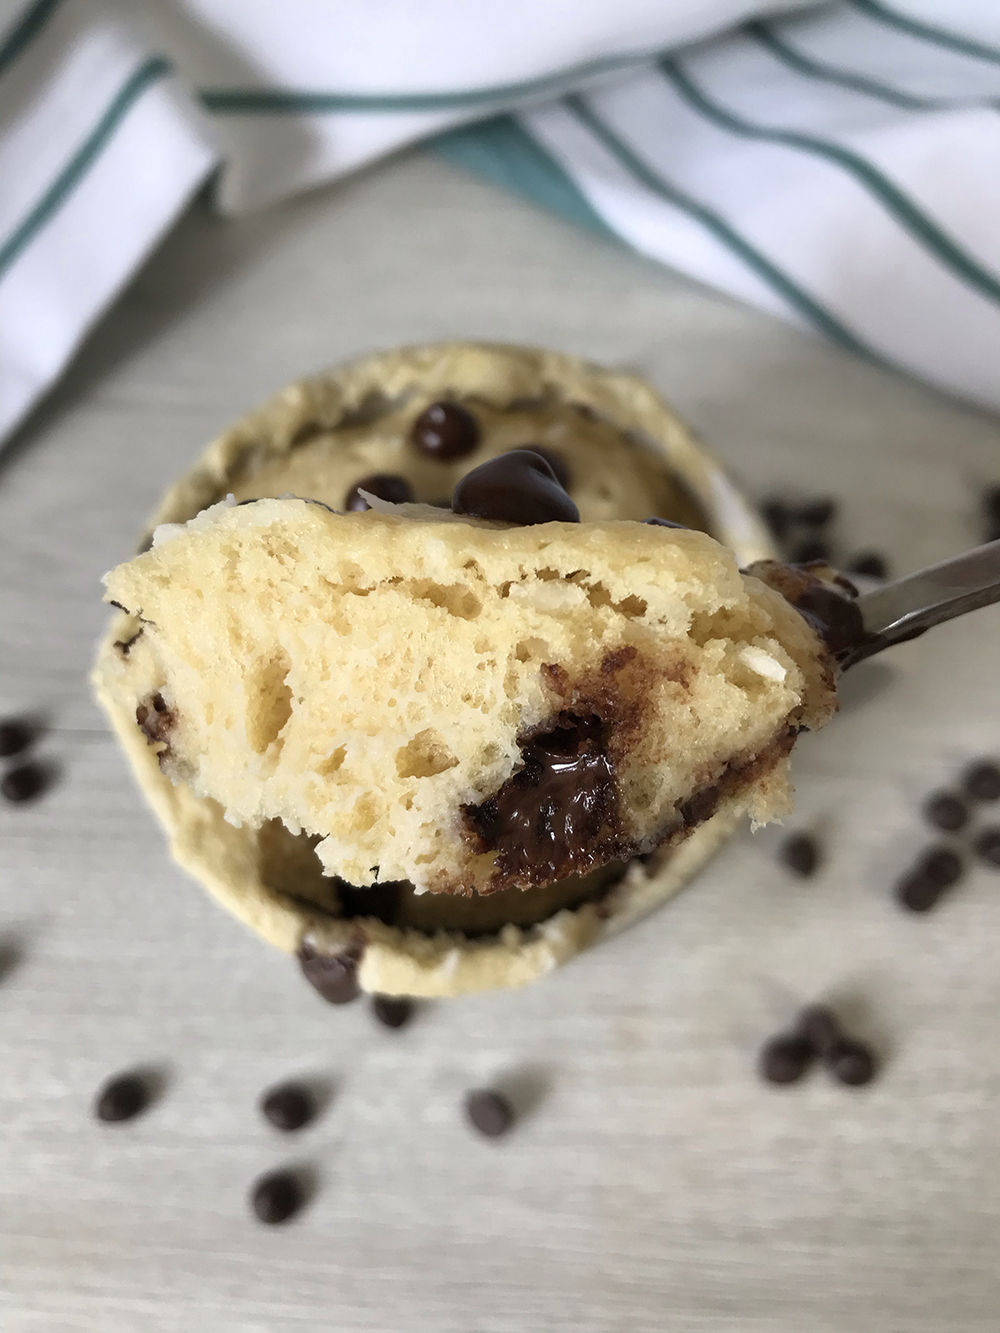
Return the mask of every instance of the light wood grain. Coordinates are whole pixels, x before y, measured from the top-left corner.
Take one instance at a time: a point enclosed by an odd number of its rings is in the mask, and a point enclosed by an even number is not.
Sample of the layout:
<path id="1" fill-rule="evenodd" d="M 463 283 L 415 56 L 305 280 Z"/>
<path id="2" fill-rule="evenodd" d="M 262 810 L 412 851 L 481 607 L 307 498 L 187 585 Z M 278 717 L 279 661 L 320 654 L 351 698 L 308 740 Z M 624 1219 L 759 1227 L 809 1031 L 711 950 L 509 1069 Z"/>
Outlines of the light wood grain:
<path id="1" fill-rule="evenodd" d="M 888 900 L 892 879 L 924 840 L 916 806 L 971 755 L 1000 752 L 999 610 L 983 611 L 856 670 L 842 719 L 797 753 L 798 826 L 821 825 L 830 856 L 814 881 L 794 883 L 774 863 L 775 832 L 740 836 L 691 889 L 649 922 L 529 990 L 428 1007 L 409 1030 L 378 1030 L 363 1007 L 333 1010 L 174 870 L 89 697 L 84 674 L 102 620 L 98 576 L 126 554 L 160 491 L 228 420 L 293 376 L 369 348 L 438 337 L 481 336 L 546 344 L 647 373 L 757 494 L 787 483 L 844 497 L 844 544 L 884 548 L 902 571 L 973 542 L 977 484 L 1000 475 L 998 423 L 725 300 L 418 156 L 343 186 L 236 224 L 190 215 L 98 332 L 61 388 L 0 464 L 0 710 L 40 709 L 51 721 L 41 752 L 63 765 L 60 785 L 32 808 L 0 807 L 0 938 L 23 955 L 0 981 L 0 1308 L 5 1333 L 276 1333 L 299 1329 L 417 1333 L 651 1330 L 774 1333 L 992 1333 L 999 1321 L 1000 1160 L 995 1147 L 1000 1068 L 1000 878 L 977 868 L 928 919 L 904 917 Z M 801 1089 L 767 1090 L 753 1076 L 754 1047 L 801 999 L 832 996 L 887 1062 L 877 1085 L 850 1093 L 817 1076 Z M 286 1229 L 264 1230 L 249 1219 L 245 1194 L 254 1175 L 285 1160 L 309 1164 L 319 1177 L 312 1206 Z M 104 1076 L 133 1062 L 162 1067 L 166 1092 L 142 1120 L 113 1128 L 92 1122 L 88 1105 Z M 298 1137 L 282 1140 L 256 1114 L 261 1088 L 292 1071 L 326 1080 L 333 1094 L 322 1117 Z M 507 1141 L 473 1140 L 457 1115 L 463 1088 L 496 1079 L 531 1109 Z"/>

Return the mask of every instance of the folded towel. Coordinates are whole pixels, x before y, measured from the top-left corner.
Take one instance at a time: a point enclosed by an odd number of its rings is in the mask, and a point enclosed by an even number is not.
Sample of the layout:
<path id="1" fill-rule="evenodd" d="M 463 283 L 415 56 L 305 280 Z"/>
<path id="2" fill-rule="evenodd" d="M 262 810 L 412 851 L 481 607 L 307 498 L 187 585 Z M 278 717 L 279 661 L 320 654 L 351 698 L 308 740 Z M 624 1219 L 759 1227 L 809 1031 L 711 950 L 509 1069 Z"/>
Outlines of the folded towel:
<path id="1" fill-rule="evenodd" d="M 0 405 L 0 437 L 10 432 L 59 373 L 86 332 L 209 174 L 219 169 L 215 198 L 223 211 L 242 212 L 336 177 L 412 141 L 430 137 L 436 151 L 731 294 L 988 407 L 1000 404 L 1000 45 L 1000 10 L 986 0 L 852 0 L 788 13 L 788 4 L 736 0 L 515 0 L 471 6 L 459 0 L 281 0 L 148 0 L 125 7 L 92 0 L 39 0 L 0 16 Z"/>

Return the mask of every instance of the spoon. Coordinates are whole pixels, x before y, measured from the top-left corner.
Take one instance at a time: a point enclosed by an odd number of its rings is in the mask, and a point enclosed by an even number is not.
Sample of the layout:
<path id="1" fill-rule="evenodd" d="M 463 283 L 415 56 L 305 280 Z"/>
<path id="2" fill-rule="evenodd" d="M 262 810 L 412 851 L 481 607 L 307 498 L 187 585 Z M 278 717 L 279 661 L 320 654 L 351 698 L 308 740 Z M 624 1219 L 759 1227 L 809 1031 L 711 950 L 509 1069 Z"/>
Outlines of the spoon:
<path id="1" fill-rule="evenodd" d="M 864 636 L 841 656 L 841 667 L 845 668 L 899 643 L 918 636 L 930 628 L 958 616 L 1000 601 L 1000 539 L 975 548 L 860 595 L 854 603 L 861 614 Z"/>

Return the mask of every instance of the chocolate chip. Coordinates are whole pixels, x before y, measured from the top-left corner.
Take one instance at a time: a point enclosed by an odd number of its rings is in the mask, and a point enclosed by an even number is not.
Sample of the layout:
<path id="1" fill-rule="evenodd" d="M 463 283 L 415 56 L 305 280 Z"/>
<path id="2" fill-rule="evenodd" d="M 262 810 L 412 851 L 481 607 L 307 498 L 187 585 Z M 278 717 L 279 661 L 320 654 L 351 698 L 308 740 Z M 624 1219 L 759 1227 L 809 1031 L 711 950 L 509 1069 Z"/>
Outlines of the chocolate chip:
<path id="1" fill-rule="evenodd" d="M 357 966 L 363 951 L 359 946 L 333 955 L 319 953 L 309 942 L 302 942 L 297 955 L 304 976 L 323 998 L 333 1004 L 342 1005 L 355 1000 L 361 993 L 357 977 Z"/>
<path id="2" fill-rule="evenodd" d="M 847 565 L 847 572 L 875 579 L 884 580 L 889 577 L 889 568 L 885 557 L 875 551 L 865 551 L 856 555 Z"/>
<path id="3" fill-rule="evenodd" d="M 430 404 L 412 425 L 410 436 L 411 443 L 423 453 L 438 460 L 445 461 L 463 457 L 474 451 L 480 440 L 480 429 L 478 421 L 468 409 L 457 403 L 443 401 Z"/>
<path id="4" fill-rule="evenodd" d="M 945 832 L 957 832 L 965 826 L 969 818 L 969 812 L 964 802 L 950 792 L 933 793 L 925 802 L 924 813 L 928 822 Z"/>
<path id="5" fill-rule="evenodd" d="M 304 1086 L 294 1083 L 287 1083 L 275 1087 L 265 1093 L 260 1102 L 260 1109 L 265 1118 L 276 1128 L 284 1132 L 292 1132 L 306 1125 L 313 1117 L 315 1113 L 314 1101 L 308 1090 Z"/>
<path id="6" fill-rule="evenodd" d="M 360 492 L 365 491 L 385 501 L 399 504 L 412 502 L 415 494 L 408 480 L 396 474 L 371 474 L 358 481 L 346 494 L 343 507 L 346 512 L 358 512 L 368 510 L 370 506 Z"/>
<path id="7" fill-rule="evenodd" d="M 0 722 L 0 757 L 5 758 L 15 756 L 28 747 L 33 738 L 33 729 L 26 723 L 20 720 L 12 719 Z"/>
<path id="8" fill-rule="evenodd" d="M 520 449 L 511 451 L 480 465 L 460 480 L 453 493 L 452 506 L 455 513 L 525 525 L 531 525 L 553 521 L 580 522 L 579 512 L 576 505 L 561 486 L 549 463 L 532 451 Z"/>
<path id="9" fill-rule="evenodd" d="M 548 463 L 560 485 L 568 492 L 571 484 L 572 475 L 568 464 L 562 454 L 551 448 L 544 446 L 532 444 L 527 444 L 520 447 L 541 457 Z"/>
<path id="10" fill-rule="evenodd" d="M 975 764 L 969 768 L 964 776 L 963 785 L 968 794 L 980 801 L 994 801 L 1000 798 L 1000 767 L 989 761 L 983 761 Z"/>
<path id="11" fill-rule="evenodd" d="M 148 1104 L 149 1096 L 145 1082 L 137 1075 L 126 1074 L 115 1077 L 108 1081 L 99 1092 L 94 1105 L 94 1114 L 99 1120 L 109 1123 L 119 1122 L 131 1119 L 143 1111 Z"/>
<path id="12" fill-rule="evenodd" d="M 787 837 L 780 846 L 779 855 L 782 862 L 788 869 L 803 877 L 810 877 L 815 871 L 819 862 L 819 848 L 814 838 L 810 834 L 802 833 Z"/>
<path id="13" fill-rule="evenodd" d="M 920 871 L 911 871 L 898 882 L 895 891 L 896 898 L 900 905 L 910 911 L 920 913 L 928 911 L 936 905 L 943 893 L 943 889 Z"/>
<path id="14" fill-rule="evenodd" d="M 499 1093 L 493 1090 L 482 1089 L 471 1091 L 465 1095 L 465 1114 L 471 1125 L 485 1137 L 498 1137 L 504 1135 L 512 1126 L 514 1119 L 514 1112 L 509 1102 Z"/>
<path id="15" fill-rule="evenodd" d="M 876 1063 L 874 1055 L 868 1046 L 854 1038 L 840 1037 L 834 1044 L 824 1057 L 824 1063 L 832 1075 L 843 1084 L 851 1086 L 858 1086 L 869 1083 L 876 1071 Z"/>
<path id="16" fill-rule="evenodd" d="M 799 1014 L 796 1024 L 796 1031 L 807 1043 L 812 1051 L 821 1057 L 826 1057 L 843 1035 L 840 1024 L 835 1014 L 825 1005 L 816 1004 L 807 1006 Z"/>
<path id="17" fill-rule="evenodd" d="M 829 498 L 820 498 L 796 507 L 793 511 L 792 516 L 795 521 L 809 527 L 822 527 L 831 522 L 836 513 L 836 502 Z"/>
<path id="18" fill-rule="evenodd" d="M 13 768 L 0 779 L 0 794 L 10 802 L 16 803 L 29 801 L 40 794 L 48 784 L 48 773 L 42 765 L 35 763 L 26 763 Z"/>
<path id="19" fill-rule="evenodd" d="M 682 529 L 687 530 L 686 526 L 677 522 L 660 517 L 651 517 L 642 521 L 647 525 L 659 526 L 667 528 Z"/>
<path id="20" fill-rule="evenodd" d="M 785 502 L 777 498 L 772 497 L 763 501 L 760 507 L 761 514 L 772 535 L 780 542 L 787 534 L 791 521 L 791 514 Z"/>
<path id="21" fill-rule="evenodd" d="M 136 707 L 136 722 L 150 744 L 166 742 L 176 719 L 173 710 L 168 706 L 161 693 L 157 692 Z"/>
<path id="22" fill-rule="evenodd" d="M 1000 828 L 992 827 L 983 830 L 976 839 L 974 846 L 976 854 L 984 861 L 993 868 L 1000 869 Z"/>
<path id="23" fill-rule="evenodd" d="M 251 1192 L 251 1206 L 258 1219 L 263 1223 L 273 1225 L 285 1222 L 300 1209 L 304 1201 L 303 1190 L 297 1177 L 289 1171 L 276 1171 L 260 1178 L 254 1185 Z"/>
<path id="24" fill-rule="evenodd" d="M 831 557 L 831 551 L 828 543 L 819 538 L 806 538 L 796 545 L 790 557 L 792 563 L 805 564 L 816 561 L 828 562 Z"/>
<path id="25" fill-rule="evenodd" d="M 399 1029 L 409 1022 L 413 1014 L 414 1008 L 412 1000 L 403 996 L 375 995 L 372 1000 L 371 1007 L 373 1015 L 380 1024 L 392 1029 Z"/>
<path id="26" fill-rule="evenodd" d="M 785 1033 L 771 1038 L 762 1046 L 758 1059 L 758 1069 L 762 1078 L 771 1083 L 784 1085 L 794 1082 L 802 1077 L 814 1059 L 814 1050 L 804 1037 L 796 1033 Z"/>
<path id="27" fill-rule="evenodd" d="M 923 857 L 919 867 L 928 879 L 942 889 L 950 887 L 961 877 L 963 867 L 961 859 L 955 852 L 947 848 L 937 848 L 931 850 Z"/>

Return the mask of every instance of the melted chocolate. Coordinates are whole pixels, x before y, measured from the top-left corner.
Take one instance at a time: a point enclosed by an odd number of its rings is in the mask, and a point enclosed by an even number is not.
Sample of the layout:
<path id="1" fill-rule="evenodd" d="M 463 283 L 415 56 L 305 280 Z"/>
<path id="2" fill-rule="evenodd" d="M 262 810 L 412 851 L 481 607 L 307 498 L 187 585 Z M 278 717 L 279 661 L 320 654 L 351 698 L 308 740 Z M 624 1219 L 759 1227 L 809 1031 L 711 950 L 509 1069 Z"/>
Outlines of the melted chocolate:
<path id="1" fill-rule="evenodd" d="M 176 720 L 173 710 L 169 708 L 161 694 L 157 692 L 145 703 L 139 704 L 136 711 L 136 722 L 150 745 L 168 741 L 170 731 Z"/>
<path id="2" fill-rule="evenodd" d="M 496 851 L 498 868 L 503 876 L 523 885 L 542 885 L 574 873 L 581 873 L 613 857 L 618 841 L 618 793 L 614 767 L 604 745 L 603 724 L 597 716 L 580 717 L 568 712 L 560 714 L 557 726 L 522 743 L 523 767 L 486 801 L 464 811 L 483 851 Z"/>
<path id="3" fill-rule="evenodd" d="M 562 487 L 552 467 L 542 455 L 529 449 L 517 449 L 492 459 L 469 472 L 456 486 L 452 500 L 452 507 L 455 513 L 525 525 L 531 525 L 553 521 L 580 522 L 577 506 Z"/>
<path id="4" fill-rule="evenodd" d="M 818 581 L 816 585 L 805 589 L 792 604 L 824 640 L 834 655 L 838 656 L 857 647 L 865 637 L 862 615 L 855 601 Z"/>

